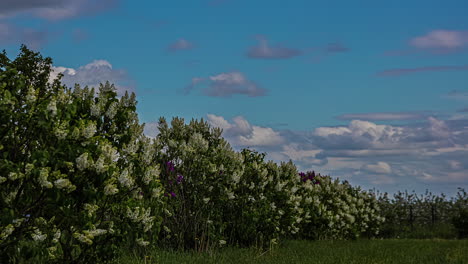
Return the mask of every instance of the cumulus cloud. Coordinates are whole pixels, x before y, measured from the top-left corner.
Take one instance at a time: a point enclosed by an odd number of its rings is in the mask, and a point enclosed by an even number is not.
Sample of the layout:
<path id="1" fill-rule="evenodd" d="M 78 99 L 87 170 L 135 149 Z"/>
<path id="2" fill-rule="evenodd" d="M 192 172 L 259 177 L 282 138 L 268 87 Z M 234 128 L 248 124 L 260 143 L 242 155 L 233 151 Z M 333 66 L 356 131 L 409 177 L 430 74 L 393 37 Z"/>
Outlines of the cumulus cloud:
<path id="1" fill-rule="evenodd" d="M 230 140 L 233 145 L 244 147 L 271 146 L 277 146 L 283 143 L 284 139 L 280 135 L 280 134 L 272 129 L 267 127 L 255 126 L 250 125 L 247 120 L 240 116 L 236 117 L 230 123 L 222 117 L 211 114 L 208 114 L 207 117 L 209 123 L 214 127 L 218 127 L 223 129 L 223 134 Z"/>
<path id="2" fill-rule="evenodd" d="M 114 84 L 119 95 L 123 95 L 125 91 L 134 92 L 134 87 L 133 82 L 129 77 L 125 70 L 119 69 L 113 69 L 113 66 L 107 60 L 94 60 L 93 62 L 77 68 L 69 68 L 60 66 L 54 67 L 51 73 L 50 78 L 51 81 L 57 77 L 59 73 L 63 74 L 61 82 L 69 87 L 73 87 L 76 83 L 82 86 L 88 86 L 98 88 L 100 83 L 104 83 L 107 81 Z"/>
<path id="3" fill-rule="evenodd" d="M 281 46 L 270 46 L 267 39 L 262 36 L 257 36 L 258 45 L 250 47 L 246 53 L 247 57 L 251 58 L 260 59 L 286 59 L 301 55 L 302 53 L 300 50 Z"/>
<path id="4" fill-rule="evenodd" d="M 277 162 L 291 160 L 297 165 L 299 170 L 315 170 L 322 173 L 345 179 L 368 188 L 376 187 L 380 189 L 391 190 L 417 189 L 421 186 L 446 192 L 455 191 L 457 187 L 468 187 L 468 160 L 463 157 L 468 157 L 468 119 L 450 120 L 443 120 L 430 116 L 424 119 L 404 119 L 414 121 L 404 125 L 385 125 L 362 120 L 352 120 L 346 125 L 331 127 L 318 127 L 311 131 L 297 131 L 256 126 L 250 123 L 243 117 L 236 117 L 231 120 L 227 120 L 221 116 L 210 114 L 207 119 L 210 124 L 223 129 L 223 136 L 238 150 L 245 147 L 251 147 L 258 151 L 267 153 L 267 159 L 271 159 Z M 446 189 L 440 189 L 443 183 Z"/>
<path id="5" fill-rule="evenodd" d="M 392 171 L 390 166 L 388 163 L 379 161 L 375 164 L 367 164 L 363 166 L 362 167 L 361 169 L 368 171 L 372 173 L 384 174 L 388 174 Z"/>
<path id="6" fill-rule="evenodd" d="M 181 38 L 176 41 L 168 46 L 167 50 L 173 52 L 179 51 L 182 50 L 189 50 L 194 48 L 194 47 L 193 43 L 190 42 L 185 39 Z"/>
<path id="7" fill-rule="evenodd" d="M 409 42 L 410 45 L 414 47 L 419 49 L 423 49 L 435 51 L 455 51 L 468 46 L 468 31 L 461 31 L 439 30 L 433 30 L 425 35 L 412 38 Z"/>
<path id="8" fill-rule="evenodd" d="M 22 14 L 31 14 L 31 15 L 49 20 L 59 20 L 97 13 L 113 7 L 118 3 L 118 0 L 103 0 L 99 1 L 89 0 L 20 0 L 22 1 L 14 0 L 2 0 L 2 7 L 0 10 L 0 17 L 7 17 Z"/>
<path id="9" fill-rule="evenodd" d="M 0 23 L 0 44 L 25 44 L 29 47 L 33 49 L 37 49 L 44 45 L 48 41 L 52 34 L 50 32 L 28 28 L 20 27 L 5 23 Z"/>
<path id="10" fill-rule="evenodd" d="M 267 90 L 261 87 L 254 82 L 246 78 L 244 74 L 240 72 L 234 71 L 232 72 L 222 73 L 215 75 L 207 77 L 198 77 L 192 78 L 191 83 L 183 90 L 184 94 L 188 94 L 198 86 L 201 84 L 206 84 L 205 88 L 202 89 L 202 93 L 207 96 L 216 97 L 230 97 L 237 94 L 242 95 L 246 95 L 250 97 L 264 96 L 267 94 Z"/>
<path id="11" fill-rule="evenodd" d="M 417 73 L 426 72 L 432 72 L 453 71 L 467 71 L 468 69 L 468 65 L 461 65 L 459 66 L 429 66 L 413 68 L 398 68 L 386 70 L 377 73 L 378 76 L 390 77 L 394 76 L 398 76 Z"/>

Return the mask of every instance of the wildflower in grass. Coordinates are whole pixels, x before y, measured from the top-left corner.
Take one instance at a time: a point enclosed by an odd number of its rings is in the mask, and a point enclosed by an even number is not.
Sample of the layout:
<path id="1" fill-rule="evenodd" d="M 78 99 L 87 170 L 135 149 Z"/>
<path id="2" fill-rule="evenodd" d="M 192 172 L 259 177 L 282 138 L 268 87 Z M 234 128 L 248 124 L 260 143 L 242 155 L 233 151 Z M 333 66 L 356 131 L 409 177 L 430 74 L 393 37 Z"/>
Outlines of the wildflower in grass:
<path id="1" fill-rule="evenodd" d="M 176 197 L 176 194 L 174 192 L 170 192 L 171 197 Z"/>
<path id="2" fill-rule="evenodd" d="M 219 240 L 219 245 L 222 246 L 226 244 L 227 242 L 224 240 Z"/>

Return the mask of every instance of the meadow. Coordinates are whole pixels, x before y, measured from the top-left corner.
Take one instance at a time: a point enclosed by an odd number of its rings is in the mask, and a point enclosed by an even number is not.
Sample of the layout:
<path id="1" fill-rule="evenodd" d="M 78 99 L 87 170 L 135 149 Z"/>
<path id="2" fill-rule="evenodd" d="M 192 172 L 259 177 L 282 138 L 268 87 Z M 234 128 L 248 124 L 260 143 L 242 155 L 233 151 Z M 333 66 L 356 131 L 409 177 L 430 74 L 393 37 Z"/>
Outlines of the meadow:
<path id="1" fill-rule="evenodd" d="M 260 250 L 253 248 L 237 248 L 231 247 L 208 253 L 186 252 L 162 250 L 158 250 L 142 253 L 142 257 L 135 253 L 127 253 L 119 259 L 116 263 L 127 264 L 170 263 L 201 263 L 232 264 L 269 263 L 276 264 L 303 263 L 326 264 L 330 263 L 343 264 L 374 264 L 378 263 L 383 264 L 418 264 L 422 263 L 427 264 L 461 264 L 468 263 L 468 240 L 418 239 L 404 239 L 364 240 L 351 241 L 334 240 L 322 241 L 288 240 L 283 243 L 277 248 L 270 250 Z"/>

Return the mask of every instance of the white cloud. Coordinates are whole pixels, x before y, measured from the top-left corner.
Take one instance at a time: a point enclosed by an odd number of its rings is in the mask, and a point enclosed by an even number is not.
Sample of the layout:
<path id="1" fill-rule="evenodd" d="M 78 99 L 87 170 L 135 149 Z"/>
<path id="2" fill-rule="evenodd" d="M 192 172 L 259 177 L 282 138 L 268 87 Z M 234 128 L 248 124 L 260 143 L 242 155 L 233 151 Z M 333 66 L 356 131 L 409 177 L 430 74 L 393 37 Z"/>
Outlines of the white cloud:
<path id="1" fill-rule="evenodd" d="M 387 174 L 391 173 L 392 172 L 391 167 L 388 163 L 379 161 L 375 164 L 368 164 L 364 165 L 361 169 L 368 171 L 372 173 Z"/>
<path id="2" fill-rule="evenodd" d="M 268 127 L 252 126 L 243 117 L 239 116 L 235 117 L 232 123 L 229 122 L 222 117 L 210 114 L 206 117 L 208 117 L 208 121 L 212 126 L 217 127 L 223 128 L 223 135 L 234 144 L 238 146 L 248 147 L 263 146 L 278 146 L 284 142 L 284 140 L 279 133 Z"/>
<path id="3" fill-rule="evenodd" d="M 461 31 L 439 30 L 434 30 L 422 36 L 416 37 L 410 40 L 410 44 L 416 48 L 427 49 L 456 49 L 461 48 L 468 45 L 468 31 Z"/>
<path id="4" fill-rule="evenodd" d="M 59 73 L 63 74 L 61 82 L 69 87 L 74 87 L 76 82 L 82 86 L 88 86 L 98 88 L 100 83 L 104 83 L 107 81 L 114 84 L 119 95 L 123 95 L 125 91 L 134 92 L 134 86 L 131 79 L 127 75 L 126 71 L 114 69 L 111 63 L 105 60 L 95 60 L 83 66 L 78 67 L 77 69 L 73 68 L 69 68 L 61 66 L 53 67 L 53 70 L 50 75 L 49 81 L 55 80 Z"/>
<path id="5" fill-rule="evenodd" d="M 266 95 L 267 91 L 252 81 L 247 79 L 243 73 L 235 71 L 232 72 L 222 73 L 205 78 L 203 77 L 198 77 L 192 78 L 191 84 L 184 88 L 184 94 L 188 94 L 200 84 L 207 82 L 208 86 L 202 89 L 203 94 L 208 96 L 217 97 L 230 97 L 237 94 L 246 95 L 250 97 L 262 96 Z"/>
<path id="6" fill-rule="evenodd" d="M 354 184 L 358 184 L 366 188 L 376 187 L 380 189 L 391 190 L 417 189 L 422 192 L 421 187 L 437 190 L 441 190 L 440 183 L 444 183 L 444 191 L 456 191 L 457 186 L 468 188 L 468 160 L 463 157 L 468 157 L 468 120 L 443 120 L 432 117 L 428 117 L 424 122 L 416 121 L 412 123 L 400 126 L 379 124 L 360 120 L 353 120 L 345 126 L 329 127 L 320 127 L 308 132 L 285 130 L 279 130 L 268 127 L 257 126 L 248 122 L 244 117 L 236 117 L 229 121 L 221 116 L 210 114 L 207 120 L 213 125 L 224 129 L 223 135 L 236 150 L 246 147 L 254 147 L 258 151 L 267 153 L 267 159 L 272 159 L 277 162 L 292 160 L 300 171 L 312 170 L 350 181 Z"/>

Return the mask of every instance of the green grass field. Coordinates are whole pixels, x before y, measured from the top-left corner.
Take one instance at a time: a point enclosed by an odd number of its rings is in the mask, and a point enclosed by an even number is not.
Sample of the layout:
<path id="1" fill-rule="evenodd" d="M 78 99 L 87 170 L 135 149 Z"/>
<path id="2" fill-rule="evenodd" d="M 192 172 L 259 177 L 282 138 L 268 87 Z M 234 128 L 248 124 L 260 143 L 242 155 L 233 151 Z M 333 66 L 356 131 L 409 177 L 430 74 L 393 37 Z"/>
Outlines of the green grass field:
<path id="1" fill-rule="evenodd" d="M 148 252 L 145 257 L 139 257 L 133 254 L 127 254 L 119 259 L 119 263 L 130 263 L 134 264 L 141 263 L 231 263 L 239 264 L 244 263 L 322 263 L 364 264 L 391 263 L 406 263 L 423 264 L 468 263 L 468 240 L 401 240 L 369 240 L 347 241 L 286 241 L 274 250 L 264 252 L 252 249 L 226 248 L 217 252 L 200 254 L 192 252 L 162 251 Z"/>

